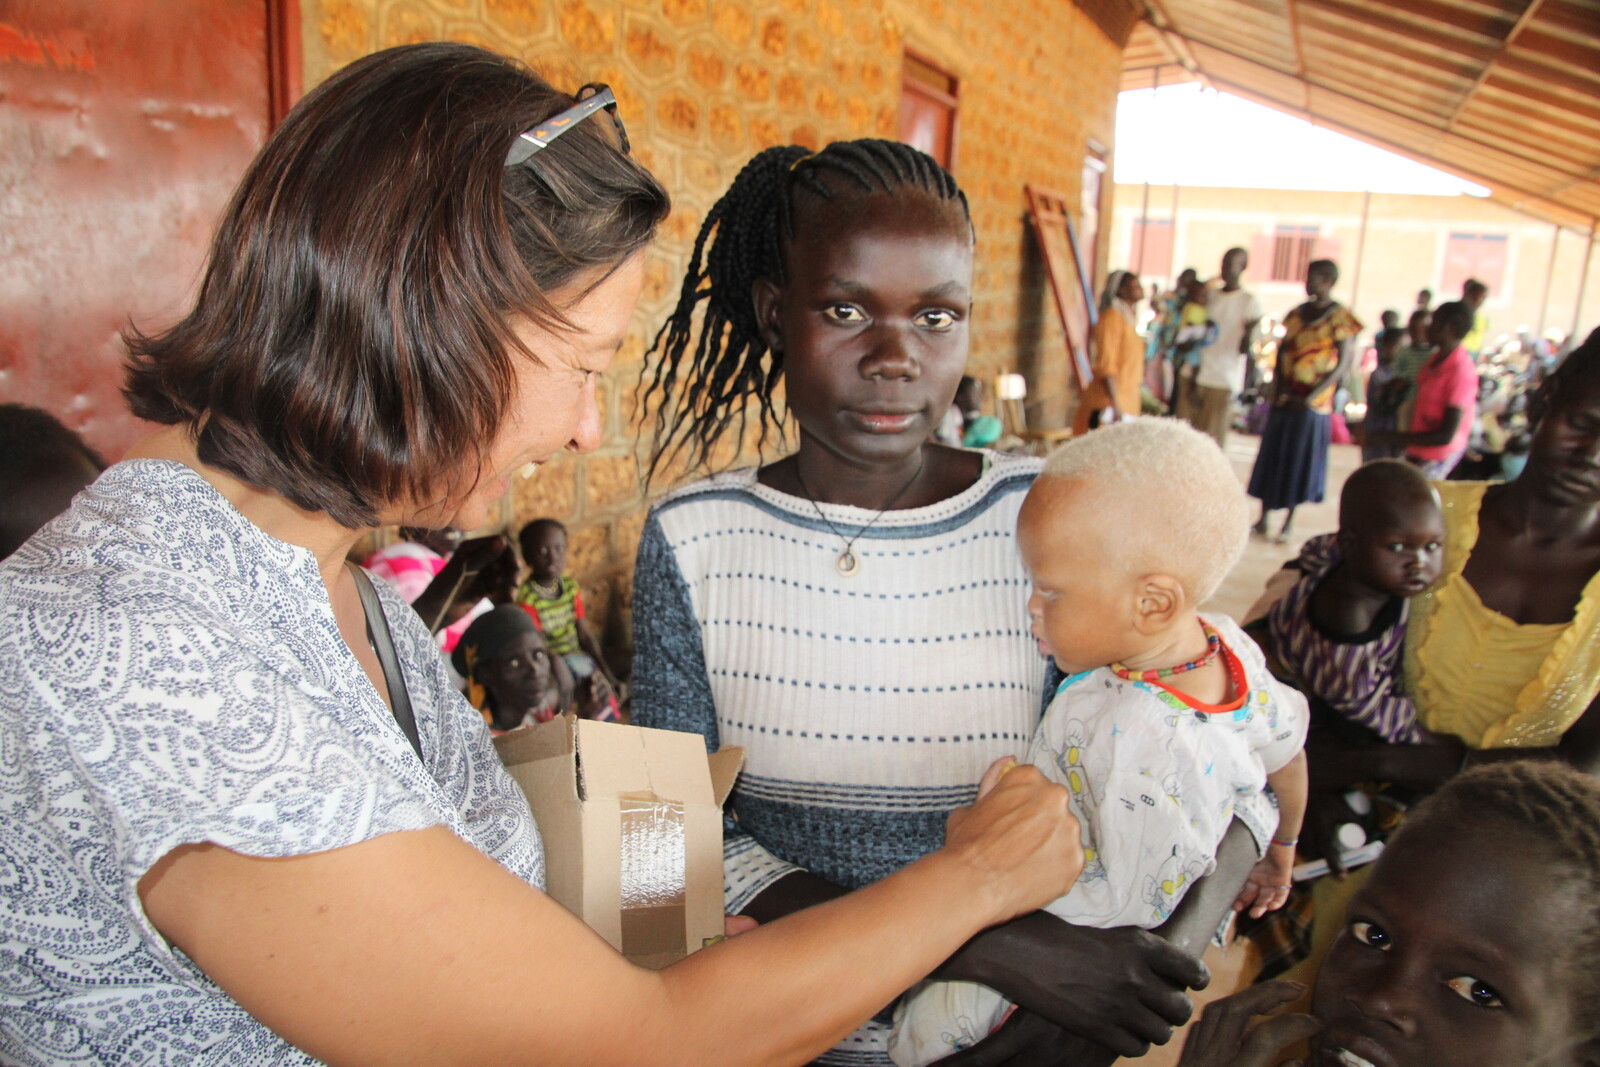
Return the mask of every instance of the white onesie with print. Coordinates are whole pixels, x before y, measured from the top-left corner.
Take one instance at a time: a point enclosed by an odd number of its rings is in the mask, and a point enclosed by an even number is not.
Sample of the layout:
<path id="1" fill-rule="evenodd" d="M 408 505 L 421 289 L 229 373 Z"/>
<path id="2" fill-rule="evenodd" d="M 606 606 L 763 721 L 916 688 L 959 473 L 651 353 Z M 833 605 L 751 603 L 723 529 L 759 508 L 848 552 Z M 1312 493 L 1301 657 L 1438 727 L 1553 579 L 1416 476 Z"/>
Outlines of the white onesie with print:
<path id="1" fill-rule="evenodd" d="M 1199 707 L 1156 683 L 1124 680 L 1106 667 L 1076 674 L 1062 681 L 1035 734 L 1028 759 L 1051 780 L 1069 787 L 1072 809 L 1081 824 L 1086 866 L 1072 889 L 1044 909 L 1070 923 L 1083 926 L 1155 928 L 1167 919 L 1192 884 L 1214 867 L 1216 849 L 1234 817 L 1246 823 L 1262 852 L 1277 827 L 1276 803 L 1265 790 L 1267 774 L 1286 765 L 1303 748 L 1308 720 L 1304 696 L 1274 680 L 1257 645 L 1226 616 L 1201 616 L 1216 630 L 1246 697 L 1236 710 Z M 897 1008 L 889 1053 L 899 1067 L 920 1067 L 978 1042 L 1002 1022 L 1012 1006 L 995 990 L 973 982 L 925 982 L 912 989 Z"/>

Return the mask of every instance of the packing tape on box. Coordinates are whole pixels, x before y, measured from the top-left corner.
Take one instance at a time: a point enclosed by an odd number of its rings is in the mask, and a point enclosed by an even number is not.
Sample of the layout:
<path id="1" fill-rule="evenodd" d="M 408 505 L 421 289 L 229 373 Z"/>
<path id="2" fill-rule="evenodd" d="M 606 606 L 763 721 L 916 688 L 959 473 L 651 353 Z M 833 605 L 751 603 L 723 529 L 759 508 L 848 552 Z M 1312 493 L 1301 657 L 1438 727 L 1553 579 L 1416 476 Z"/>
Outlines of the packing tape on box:
<path id="1" fill-rule="evenodd" d="M 660 800 L 652 794 L 619 796 L 619 811 L 621 827 L 620 872 L 621 925 L 624 954 L 637 955 L 686 951 L 686 841 L 684 804 Z"/>

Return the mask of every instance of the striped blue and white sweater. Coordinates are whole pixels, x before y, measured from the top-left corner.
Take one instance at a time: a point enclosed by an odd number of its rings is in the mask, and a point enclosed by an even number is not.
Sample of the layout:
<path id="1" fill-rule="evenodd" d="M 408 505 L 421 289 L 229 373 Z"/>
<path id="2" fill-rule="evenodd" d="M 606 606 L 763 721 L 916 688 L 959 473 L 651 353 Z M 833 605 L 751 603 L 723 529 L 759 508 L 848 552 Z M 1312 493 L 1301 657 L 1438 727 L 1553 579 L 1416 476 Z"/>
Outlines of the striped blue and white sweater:
<path id="1" fill-rule="evenodd" d="M 1040 464 L 1036 459 L 988 453 L 982 476 L 963 493 L 928 507 L 883 513 L 845 506 L 820 505 L 837 535 L 809 501 L 759 485 L 753 468 L 718 475 L 675 491 L 656 504 L 642 533 L 634 584 L 634 721 L 640 725 L 700 732 L 711 749 L 727 743 L 746 748 L 745 769 L 730 800 L 725 852 L 726 905 L 734 913 L 782 876 L 800 867 L 850 889 L 874 882 L 940 845 L 948 811 L 971 800 L 983 770 L 998 757 L 1024 756 L 1041 712 L 1047 665 L 1030 633 L 1026 605 L 1029 583 L 1015 544 L 1015 517 Z M 886 1064 L 887 1026 L 872 1022 L 819 1063 Z M 845 542 L 870 524 L 854 543 L 861 571 L 846 578 L 834 566 Z"/>

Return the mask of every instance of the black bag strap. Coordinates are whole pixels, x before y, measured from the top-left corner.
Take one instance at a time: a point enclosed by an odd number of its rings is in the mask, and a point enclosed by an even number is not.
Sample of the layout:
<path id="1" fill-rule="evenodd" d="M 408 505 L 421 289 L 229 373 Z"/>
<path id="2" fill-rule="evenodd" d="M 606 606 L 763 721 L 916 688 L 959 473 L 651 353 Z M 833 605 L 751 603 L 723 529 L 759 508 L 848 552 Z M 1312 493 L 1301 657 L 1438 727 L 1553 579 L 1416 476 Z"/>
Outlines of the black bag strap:
<path id="1" fill-rule="evenodd" d="M 388 624 L 377 595 L 366 572 L 359 566 L 348 564 L 363 606 L 368 638 L 378 657 L 384 676 L 393 716 L 421 760 L 423 756 L 418 729 Z"/>

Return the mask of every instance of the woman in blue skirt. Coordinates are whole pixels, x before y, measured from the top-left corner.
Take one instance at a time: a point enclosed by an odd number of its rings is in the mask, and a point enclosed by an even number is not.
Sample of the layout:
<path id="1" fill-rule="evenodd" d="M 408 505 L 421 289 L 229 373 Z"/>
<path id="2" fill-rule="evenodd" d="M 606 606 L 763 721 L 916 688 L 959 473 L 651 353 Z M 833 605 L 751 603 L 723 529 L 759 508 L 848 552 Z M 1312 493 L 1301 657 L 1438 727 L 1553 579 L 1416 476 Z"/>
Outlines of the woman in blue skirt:
<path id="1" fill-rule="evenodd" d="M 1279 344 L 1269 415 L 1247 491 L 1262 502 L 1262 511 L 1254 531 L 1266 537 L 1269 511 L 1288 509 L 1275 542 L 1287 542 L 1295 508 L 1305 502 L 1319 502 L 1324 498 L 1333 397 L 1340 379 L 1350 364 L 1354 339 L 1364 327 L 1345 307 L 1331 299 L 1330 293 L 1338 278 L 1338 267 L 1332 260 L 1316 260 L 1309 264 L 1305 286 L 1308 300 L 1289 313 L 1283 324 L 1286 331 Z"/>

